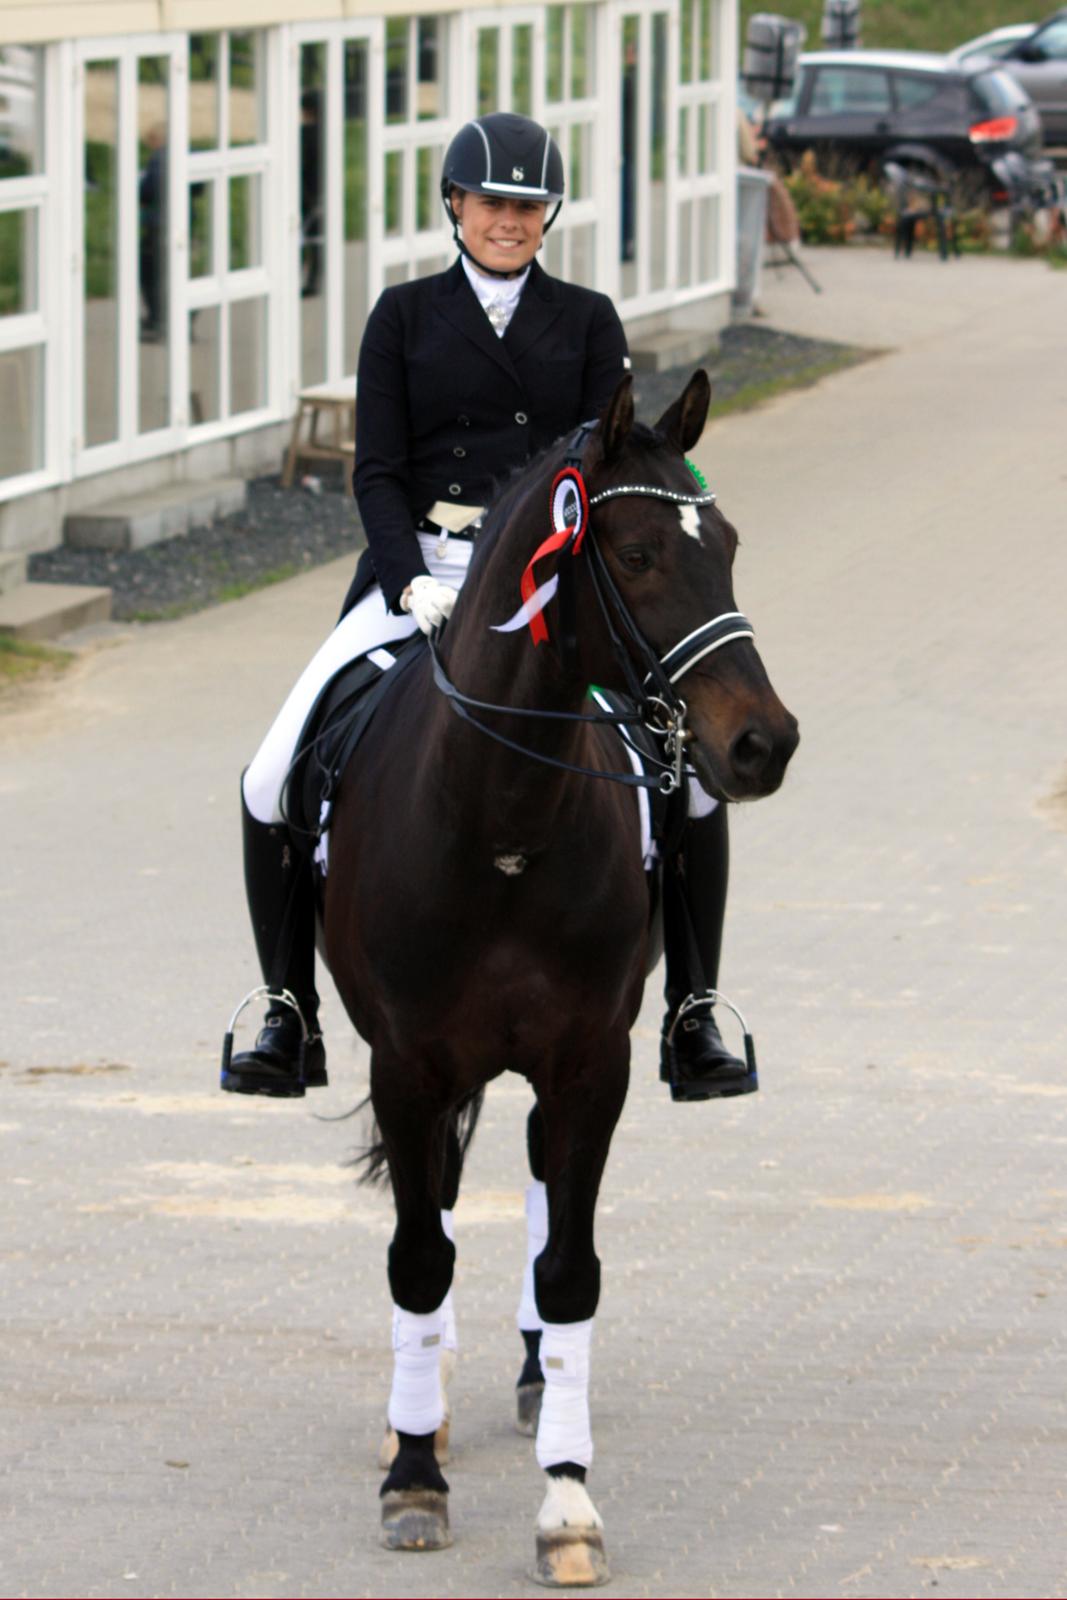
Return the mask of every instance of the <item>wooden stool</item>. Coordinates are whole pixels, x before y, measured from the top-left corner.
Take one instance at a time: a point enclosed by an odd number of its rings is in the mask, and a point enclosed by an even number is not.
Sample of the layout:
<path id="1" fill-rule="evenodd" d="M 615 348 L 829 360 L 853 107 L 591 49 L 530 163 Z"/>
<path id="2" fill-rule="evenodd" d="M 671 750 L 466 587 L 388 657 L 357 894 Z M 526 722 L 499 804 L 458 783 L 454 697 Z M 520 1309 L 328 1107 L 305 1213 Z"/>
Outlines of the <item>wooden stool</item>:
<path id="1" fill-rule="evenodd" d="M 354 459 L 355 409 L 355 380 L 348 380 L 342 383 L 323 383 L 299 391 L 298 404 L 281 480 L 282 487 L 292 487 L 299 459 L 340 461 L 351 464 Z M 325 414 L 332 423 L 330 440 L 320 438 L 318 430 L 319 420 Z M 305 419 L 309 419 L 307 438 L 302 438 Z"/>

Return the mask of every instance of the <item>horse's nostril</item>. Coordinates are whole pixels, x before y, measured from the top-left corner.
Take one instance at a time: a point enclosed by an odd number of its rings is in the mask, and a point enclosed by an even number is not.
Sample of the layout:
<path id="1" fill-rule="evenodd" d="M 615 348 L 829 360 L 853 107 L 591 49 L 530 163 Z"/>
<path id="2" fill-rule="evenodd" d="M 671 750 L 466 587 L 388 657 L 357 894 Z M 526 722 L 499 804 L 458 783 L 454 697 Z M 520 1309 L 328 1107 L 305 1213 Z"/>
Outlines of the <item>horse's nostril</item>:
<path id="1" fill-rule="evenodd" d="M 747 777 L 757 777 L 763 770 L 772 752 L 772 745 L 764 735 L 755 729 L 749 729 L 738 736 L 731 749 L 731 761 L 735 771 Z"/>

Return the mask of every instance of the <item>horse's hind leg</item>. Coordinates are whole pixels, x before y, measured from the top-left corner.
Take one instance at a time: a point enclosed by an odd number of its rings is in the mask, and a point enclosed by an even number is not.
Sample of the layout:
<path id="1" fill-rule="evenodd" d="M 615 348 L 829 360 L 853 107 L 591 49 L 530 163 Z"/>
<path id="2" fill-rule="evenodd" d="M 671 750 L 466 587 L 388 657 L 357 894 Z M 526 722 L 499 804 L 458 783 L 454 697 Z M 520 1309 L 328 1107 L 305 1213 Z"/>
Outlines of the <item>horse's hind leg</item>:
<path id="1" fill-rule="evenodd" d="M 553 1587 L 602 1584 L 609 1576 L 602 1535 L 603 1525 L 584 1483 L 594 1454 L 588 1404 L 589 1364 L 593 1319 L 599 1299 L 600 1271 L 594 1244 L 594 1218 L 597 1195 L 614 1127 L 624 1101 L 628 1082 L 629 1038 L 624 1030 L 605 1041 L 597 1056 L 569 1074 L 563 1084 L 538 1084 L 538 1097 L 544 1119 L 549 1228 L 547 1243 L 534 1265 L 535 1302 L 542 1321 L 540 1359 L 545 1382 L 536 1441 L 537 1460 L 548 1476 L 546 1495 L 537 1520 L 536 1581 Z"/>
<path id="2" fill-rule="evenodd" d="M 447 1465 L 449 1458 L 451 1411 L 448 1390 L 457 1362 L 458 1342 L 452 1288 L 450 1287 L 442 1305 L 442 1327 L 439 1369 L 443 1409 L 443 1418 L 434 1435 L 434 1455 L 439 1466 Z M 462 1152 L 454 1119 L 450 1118 L 445 1133 L 445 1149 L 441 1190 L 441 1225 L 448 1239 L 454 1244 L 453 1210 L 457 1199 L 462 1169 Z M 385 1432 L 378 1453 L 378 1465 L 385 1472 L 391 1467 L 399 1451 L 399 1438 L 387 1418 Z"/>
<path id="3" fill-rule="evenodd" d="M 448 1109 L 439 1089 L 422 1069 L 395 1059 L 385 1061 L 376 1050 L 371 1064 L 372 1102 L 388 1157 L 396 1207 L 396 1226 L 388 1257 L 388 1274 L 394 1302 L 393 1334 L 394 1372 L 387 1417 L 398 1438 L 398 1450 L 380 1490 L 382 1505 L 382 1543 L 392 1550 L 442 1549 L 451 1543 L 448 1520 L 448 1486 L 434 1456 L 434 1437 L 444 1418 L 439 1364 L 445 1323 L 443 1306 L 453 1279 L 454 1247 L 441 1225 L 441 1123 Z"/>
<path id="4" fill-rule="evenodd" d="M 530 1112 L 527 1124 L 527 1144 L 531 1180 L 526 1189 L 525 1206 L 527 1233 L 527 1255 L 517 1316 L 517 1324 L 525 1345 L 525 1357 L 516 1388 L 516 1429 L 521 1434 L 532 1437 L 536 1434 L 544 1387 L 544 1377 L 540 1362 L 542 1323 L 536 1304 L 533 1269 L 535 1261 L 545 1246 L 548 1233 L 547 1191 L 545 1183 L 545 1129 L 540 1107 L 535 1103 Z"/>

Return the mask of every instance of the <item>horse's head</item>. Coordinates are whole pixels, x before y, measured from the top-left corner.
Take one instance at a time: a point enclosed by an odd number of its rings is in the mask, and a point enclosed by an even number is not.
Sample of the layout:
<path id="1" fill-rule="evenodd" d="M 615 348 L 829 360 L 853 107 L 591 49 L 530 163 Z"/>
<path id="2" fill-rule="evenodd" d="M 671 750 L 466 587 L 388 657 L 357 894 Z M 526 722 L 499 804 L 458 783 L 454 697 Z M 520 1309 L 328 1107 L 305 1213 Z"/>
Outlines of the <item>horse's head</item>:
<path id="1" fill-rule="evenodd" d="M 593 507 L 591 531 L 617 595 L 657 657 L 662 658 L 711 621 L 737 612 L 732 585 L 732 566 L 739 539 L 734 528 L 714 503 L 693 504 L 706 497 L 684 459 L 702 434 L 711 390 L 706 373 L 699 370 L 652 430 L 636 423 L 629 376 L 621 383 L 584 450 L 582 468 Z M 667 672 L 688 709 L 686 723 L 693 736 L 686 753 L 708 793 L 731 800 L 756 799 L 777 790 L 798 741 L 798 724 L 774 692 L 758 654 L 742 619 L 701 636 L 696 647 L 704 651 L 676 677 L 668 660 Z M 582 618 L 583 664 L 593 682 L 613 682 L 619 675 L 602 625 L 598 633 L 588 608 Z M 639 673 L 648 669 L 638 646 L 630 639 L 626 645 Z M 607 490 L 633 491 L 600 498 Z"/>

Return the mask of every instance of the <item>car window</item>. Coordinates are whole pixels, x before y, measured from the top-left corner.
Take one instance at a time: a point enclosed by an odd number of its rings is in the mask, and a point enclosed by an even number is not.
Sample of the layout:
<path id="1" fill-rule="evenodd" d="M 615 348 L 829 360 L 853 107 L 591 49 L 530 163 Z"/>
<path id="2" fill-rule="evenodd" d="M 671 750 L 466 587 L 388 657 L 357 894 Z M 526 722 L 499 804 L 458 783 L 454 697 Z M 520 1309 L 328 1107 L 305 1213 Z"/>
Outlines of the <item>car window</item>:
<path id="1" fill-rule="evenodd" d="M 939 78 L 927 75 L 895 75 L 893 81 L 893 88 L 897 106 L 901 109 L 913 109 L 927 104 L 936 98 L 943 88 L 943 81 Z"/>
<path id="2" fill-rule="evenodd" d="M 983 111 L 993 115 L 1004 115 L 1016 112 L 1030 103 L 1030 97 L 1020 84 L 1003 71 L 998 70 L 979 75 L 971 81 L 972 95 Z"/>
<path id="3" fill-rule="evenodd" d="M 887 74 L 881 71 L 849 66 L 825 66 L 818 69 L 808 110 L 812 115 L 889 112 L 890 108 L 890 94 Z"/>
<path id="4" fill-rule="evenodd" d="M 1029 42 L 1040 48 L 1047 59 L 1067 59 L 1067 16 L 1052 21 Z"/>

